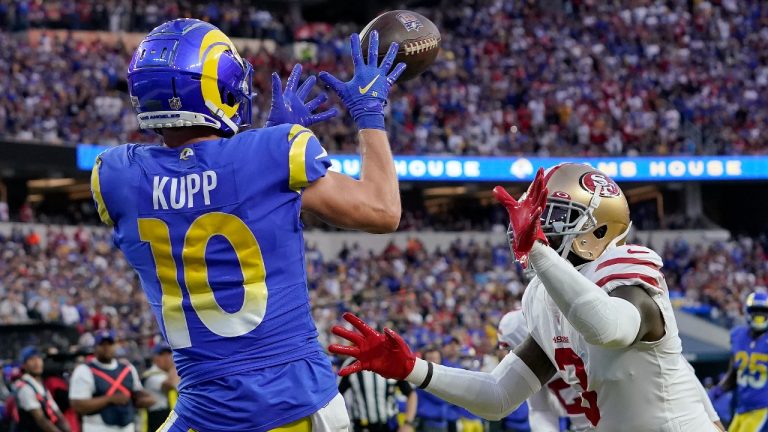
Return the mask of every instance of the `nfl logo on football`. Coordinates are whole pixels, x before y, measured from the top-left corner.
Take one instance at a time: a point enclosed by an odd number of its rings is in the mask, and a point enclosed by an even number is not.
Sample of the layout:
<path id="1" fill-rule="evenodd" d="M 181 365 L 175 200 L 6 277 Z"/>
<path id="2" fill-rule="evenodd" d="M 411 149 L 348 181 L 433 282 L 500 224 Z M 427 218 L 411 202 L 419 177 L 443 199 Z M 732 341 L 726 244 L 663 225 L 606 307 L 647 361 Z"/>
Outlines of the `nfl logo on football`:
<path id="1" fill-rule="evenodd" d="M 403 25 L 407 31 L 417 30 L 417 31 L 423 27 L 422 23 L 418 18 L 413 15 L 409 13 L 399 13 L 396 17 Z"/>

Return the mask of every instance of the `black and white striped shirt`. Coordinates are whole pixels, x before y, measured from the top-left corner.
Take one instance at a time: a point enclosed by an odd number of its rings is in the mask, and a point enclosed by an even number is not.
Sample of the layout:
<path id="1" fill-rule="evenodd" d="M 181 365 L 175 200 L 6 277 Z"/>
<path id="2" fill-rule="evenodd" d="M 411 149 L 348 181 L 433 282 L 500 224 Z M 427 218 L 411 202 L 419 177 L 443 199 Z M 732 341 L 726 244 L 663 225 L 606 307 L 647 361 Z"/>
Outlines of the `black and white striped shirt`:
<path id="1" fill-rule="evenodd" d="M 344 397 L 350 408 L 350 416 L 353 421 L 359 421 L 365 424 L 385 423 L 398 413 L 395 391 L 398 387 L 402 394 L 407 398 L 413 390 L 409 382 L 383 378 L 379 375 L 369 371 L 363 371 L 342 378 L 339 382 L 339 391 Z M 355 359 L 351 358 L 346 361 L 343 366 L 351 364 Z"/>

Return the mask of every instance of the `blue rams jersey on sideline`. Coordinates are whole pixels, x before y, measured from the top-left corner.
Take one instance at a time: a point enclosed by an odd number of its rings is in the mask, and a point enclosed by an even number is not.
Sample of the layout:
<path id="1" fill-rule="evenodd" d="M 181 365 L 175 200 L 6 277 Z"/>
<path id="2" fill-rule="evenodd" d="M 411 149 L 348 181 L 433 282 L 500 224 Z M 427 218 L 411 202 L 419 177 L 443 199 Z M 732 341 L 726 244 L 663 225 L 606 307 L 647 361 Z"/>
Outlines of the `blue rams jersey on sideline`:
<path id="1" fill-rule="evenodd" d="M 303 233 L 300 217 L 302 189 L 326 174 L 330 163 L 327 154 L 311 131 L 296 124 L 246 131 L 232 137 L 204 141 L 177 148 L 129 144 L 109 149 L 98 158 L 92 177 L 92 188 L 101 220 L 114 227 L 114 240 L 140 277 L 141 283 L 165 338 L 174 350 L 174 359 L 181 377 L 179 407 L 182 411 L 184 395 L 198 393 L 193 387 L 204 381 L 207 393 L 216 391 L 210 380 L 312 358 L 293 365 L 289 375 L 295 380 L 312 376 L 309 384 L 299 381 L 291 386 L 282 385 L 274 400 L 284 400 L 286 388 L 295 388 L 294 405 L 313 405 L 301 415 L 284 417 L 287 423 L 312 413 L 328 402 L 336 393 L 336 381 L 329 362 L 317 340 L 317 331 L 311 316 L 305 270 Z M 279 409 L 269 406 L 270 378 L 264 383 L 255 383 L 264 397 L 263 406 L 250 399 L 239 401 L 249 413 L 279 413 Z M 237 410 L 238 397 L 223 393 L 219 399 L 228 401 L 227 407 Z M 254 422 L 271 420 L 279 416 L 250 416 Z M 299 364 L 308 370 L 296 370 Z M 213 429 L 225 430 L 221 424 Z"/>
<path id="2" fill-rule="evenodd" d="M 518 408 L 502 420 L 504 426 L 504 430 L 509 431 L 522 432 L 526 431 L 527 432 L 531 431 L 529 423 L 529 408 L 527 402 L 523 402 Z"/>
<path id="3" fill-rule="evenodd" d="M 733 366 L 737 371 L 737 387 L 735 396 L 736 402 L 736 412 L 740 414 L 746 412 L 768 407 L 768 332 L 765 332 L 755 339 L 752 338 L 749 326 L 740 326 L 733 329 L 731 333 L 731 342 L 733 358 Z"/>

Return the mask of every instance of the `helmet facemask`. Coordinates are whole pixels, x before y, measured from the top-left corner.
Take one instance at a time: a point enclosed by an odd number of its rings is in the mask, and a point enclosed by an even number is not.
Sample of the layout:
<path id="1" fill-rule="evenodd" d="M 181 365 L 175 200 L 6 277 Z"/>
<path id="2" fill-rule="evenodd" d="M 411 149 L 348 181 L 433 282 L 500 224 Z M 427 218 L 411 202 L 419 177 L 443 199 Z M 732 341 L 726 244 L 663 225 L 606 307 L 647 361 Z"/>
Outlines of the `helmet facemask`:
<path id="1" fill-rule="evenodd" d="M 549 194 L 541 215 L 541 228 L 549 243 L 550 247 L 564 258 L 575 264 L 595 260 L 607 249 L 623 244 L 631 226 L 627 201 L 619 187 L 605 174 L 587 165 L 571 163 L 564 163 L 550 169 L 545 178 Z M 512 241 L 513 232 L 508 232 L 508 240 Z"/>
<path id="2" fill-rule="evenodd" d="M 230 117 L 212 100 L 205 100 L 206 106 L 217 119 L 226 124 L 229 129 L 225 135 L 231 135 L 235 134 L 245 127 L 250 126 L 252 119 L 252 101 L 254 96 L 252 88 L 253 74 L 252 66 L 240 56 L 234 48 L 223 51 L 222 56 L 228 56 L 232 61 L 229 65 L 236 65 L 235 69 L 239 68 L 243 71 L 231 72 L 232 75 L 241 77 L 238 81 L 223 83 L 218 87 L 222 104 L 232 107 L 237 106 L 234 116 Z"/>
<path id="3" fill-rule="evenodd" d="M 566 258 L 571 249 L 572 242 L 579 236 L 593 231 L 597 222 L 593 215 L 593 211 L 599 204 L 600 198 L 596 195 L 588 207 L 577 202 L 553 197 L 548 197 L 546 206 L 541 215 L 541 227 L 551 246 L 557 253 Z M 511 250 L 514 255 L 513 244 L 514 234 L 510 223 L 507 232 L 507 237 Z M 521 199 L 525 198 L 524 194 Z"/>
<path id="4" fill-rule="evenodd" d="M 749 325 L 754 331 L 759 332 L 763 332 L 768 330 L 768 308 L 760 307 L 755 307 L 751 308 L 747 308 L 747 321 Z"/>
<path id="5" fill-rule="evenodd" d="M 594 217 L 591 209 L 577 202 L 550 197 L 547 201 L 546 207 L 542 213 L 541 220 L 542 230 L 549 241 L 551 246 L 564 258 L 568 255 L 572 244 L 577 236 L 591 232 L 595 227 L 597 222 Z"/>
<path id="6" fill-rule="evenodd" d="M 759 333 L 768 330 L 768 294 L 758 291 L 749 294 L 745 300 L 745 306 L 744 310 L 747 322 L 752 330 Z"/>

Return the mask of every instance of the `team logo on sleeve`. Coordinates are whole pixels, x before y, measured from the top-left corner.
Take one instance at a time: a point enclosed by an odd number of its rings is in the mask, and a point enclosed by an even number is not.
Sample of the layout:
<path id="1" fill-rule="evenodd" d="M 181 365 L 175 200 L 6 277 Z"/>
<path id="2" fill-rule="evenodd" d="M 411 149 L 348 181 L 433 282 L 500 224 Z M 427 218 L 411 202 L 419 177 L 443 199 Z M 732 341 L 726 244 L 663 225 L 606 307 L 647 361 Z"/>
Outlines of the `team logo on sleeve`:
<path id="1" fill-rule="evenodd" d="M 594 194 L 597 189 L 597 185 L 601 185 L 600 196 L 605 197 L 617 197 L 621 195 L 621 190 L 615 182 L 604 174 L 598 171 L 592 171 L 583 175 L 580 180 L 581 186 L 586 190 Z"/>
<path id="2" fill-rule="evenodd" d="M 396 15 L 396 18 L 402 23 L 406 30 L 410 32 L 414 30 L 417 31 L 423 27 L 423 25 L 419 19 L 411 13 L 404 12 Z"/>

